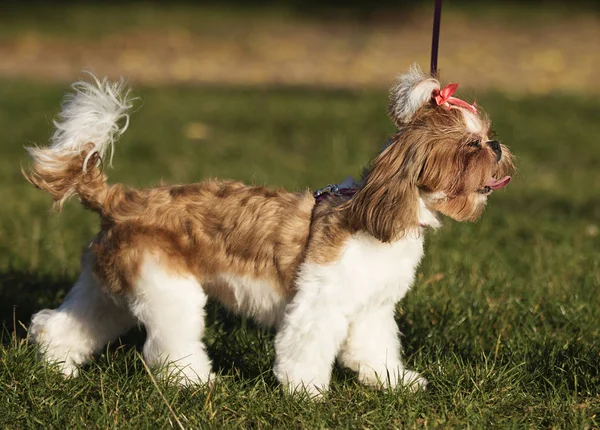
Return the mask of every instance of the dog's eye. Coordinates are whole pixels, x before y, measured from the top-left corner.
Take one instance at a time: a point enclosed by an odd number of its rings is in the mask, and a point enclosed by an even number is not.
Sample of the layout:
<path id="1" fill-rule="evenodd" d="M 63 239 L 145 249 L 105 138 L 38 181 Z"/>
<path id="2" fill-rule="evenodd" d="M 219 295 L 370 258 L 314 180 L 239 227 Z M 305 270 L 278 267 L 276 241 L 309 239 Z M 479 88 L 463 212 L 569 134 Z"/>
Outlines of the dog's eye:
<path id="1" fill-rule="evenodd" d="M 471 147 L 481 148 L 481 144 L 480 141 L 473 141 L 468 143 L 468 146 Z"/>

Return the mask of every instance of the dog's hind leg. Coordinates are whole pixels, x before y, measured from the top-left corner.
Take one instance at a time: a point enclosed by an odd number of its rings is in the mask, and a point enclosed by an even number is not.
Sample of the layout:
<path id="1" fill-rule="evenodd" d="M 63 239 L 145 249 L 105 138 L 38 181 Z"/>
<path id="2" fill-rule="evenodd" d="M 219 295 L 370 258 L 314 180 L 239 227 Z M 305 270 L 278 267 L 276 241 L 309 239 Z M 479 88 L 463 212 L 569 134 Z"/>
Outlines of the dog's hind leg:
<path id="1" fill-rule="evenodd" d="M 124 303 L 120 303 L 118 298 L 110 295 L 102 287 L 92 273 L 90 258 L 86 255 L 82 261 L 82 271 L 76 283 L 67 296 L 64 302 L 55 310 L 47 309 L 42 310 L 33 315 L 29 329 L 30 339 L 39 346 L 40 353 L 47 362 L 54 364 L 67 376 L 76 376 L 78 372 L 78 367 L 90 360 L 92 354 L 99 352 L 103 346 L 128 330 L 135 325 L 135 320 Z"/>
<path id="2" fill-rule="evenodd" d="M 197 279 L 191 274 L 185 274 L 169 269 L 161 260 L 157 254 L 148 254 L 143 261 L 138 277 L 133 286 L 130 307 L 132 312 L 146 328 L 147 338 L 143 350 L 145 360 L 151 366 L 160 370 L 165 374 L 174 377 L 177 382 L 184 385 L 205 383 L 212 379 L 211 363 L 201 339 L 205 328 L 205 306 L 207 297 Z"/>

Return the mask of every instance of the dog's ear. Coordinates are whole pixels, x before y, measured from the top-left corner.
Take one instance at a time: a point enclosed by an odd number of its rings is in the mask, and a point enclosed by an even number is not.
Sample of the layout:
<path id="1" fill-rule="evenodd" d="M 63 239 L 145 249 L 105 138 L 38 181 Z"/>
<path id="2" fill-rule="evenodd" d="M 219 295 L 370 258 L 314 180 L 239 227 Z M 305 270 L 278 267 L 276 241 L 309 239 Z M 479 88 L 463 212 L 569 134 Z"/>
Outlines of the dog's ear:
<path id="1" fill-rule="evenodd" d="M 417 64 L 413 64 L 405 74 L 400 75 L 397 79 L 396 84 L 390 89 L 389 98 L 388 114 L 392 120 L 399 129 L 407 125 L 418 111 L 426 104 L 430 102 L 434 91 L 440 89 L 440 85 L 439 81 L 424 73 Z"/>
<path id="2" fill-rule="evenodd" d="M 407 145 L 403 140 L 404 136 L 400 135 L 395 137 L 394 141 L 378 155 L 364 174 L 362 181 L 363 185 L 353 197 L 340 208 L 345 211 L 345 215 L 351 229 L 358 231 L 365 231 L 382 242 L 388 242 L 401 238 L 408 230 L 419 227 L 418 214 L 419 207 L 417 182 L 424 160 L 417 145 Z"/>

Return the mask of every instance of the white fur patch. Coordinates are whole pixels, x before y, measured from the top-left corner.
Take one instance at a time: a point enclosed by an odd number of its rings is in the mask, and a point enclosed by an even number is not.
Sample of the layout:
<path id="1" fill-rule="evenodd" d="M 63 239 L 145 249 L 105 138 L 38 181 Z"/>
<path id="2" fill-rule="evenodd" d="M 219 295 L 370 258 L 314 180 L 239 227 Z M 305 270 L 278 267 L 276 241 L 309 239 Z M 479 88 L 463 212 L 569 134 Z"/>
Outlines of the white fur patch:
<path id="1" fill-rule="evenodd" d="M 79 366 L 88 362 L 92 354 L 97 352 L 107 343 L 125 332 L 135 325 L 135 320 L 124 304 L 104 292 L 91 272 L 90 265 L 86 263 L 78 280 L 67 296 L 64 302 L 56 310 L 44 309 L 33 315 L 29 330 L 32 341 L 38 345 L 40 352 L 46 361 L 57 365 L 61 372 L 67 376 L 77 376 Z"/>
<path id="2" fill-rule="evenodd" d="M 90 72 L 94 82 L 79 81 L 72 84 L 73 94 L 68 94 L 63 98 L 62 110 L 54 124 L 56 128 L 51 140 L 51 146 L 47 148 L 31 147 L 27 148 L 30 154 L 35 160 L 48 168 L 58 170 L 61 156 L 74 156 L 81 153 L 84 145 L 90 143 L 94 144 L 94 149 L 88 154 L 88 158 L 94 153 L 98 153 L 103 160 L 108 151 L 110 151 L 109 165 L 112 163 L 113 146 L 118 137 L 127 129 L 129 118 L 128 110 L 132 107 L 129 91 L 124 81 L 112 82 L 105 78 L 100 81 Z M 88 162 L 87 158 L 83 165 L 84 170 Z M 125 122 L 120 127 L 119 122 Z"/>
<path id="3" fill-rule="evenodd" d="M 364 233 L 356 233 L 347 243 L 338 261 L 326 265 L 307 262 L 302 265 L 297 283 L 298 291 L 286 311 L 285 317 L 276 339 L 276 351 L 277 355 L 274 371 L 279 380 L 293 391 L 304 388 L 312 395 L 317 395 L 329 385 L 332 364 L 349 332 L 349 327 L 355 318 L 370 307 L 376 308 L 399 301 L 406 293 L 413 281 L 416 268 L 423 254 L 423 235 L 408 236 L 394 243 L 383 243 Z M 379 362 L 368 364 L 380 370 L 386 367 L 386 363 Z M 396 348 L 391 343 L 383 348 Z M 386 338 L 392 339 L 398 328 L 394 332 Z M 392 330 L 392 325 L 386 323 L 386 327 Z"/>
<path id="4" fill-rule="evenodd" d="M 409 122 L 418 110 L 425 104 L 431 100 L 433 91 L 440 89 L 440 83 L 435 79 L 426 74 L 414 63 L 405 74 L 400 75 L 397 79 L 396 84 L 390 89 L 390 101 L 388 111 L 392 119 L 398 127 Z"/>
<path id="5" fill-rule="evenodd" d="M 227 274 L 222 274 L 217 277 L 232 289 L 235 299 L 235 311 L 243 315 L 254 318 L 259 323 L 268 326 L 277 326 L 282 319 L 287 301 L 276 289 L 271 283 L 261 280 Z"/>
<path id="6" fill-rule="evenodd" d="M 197 280 L 192 275 L 180 276 L 165 269 L 158 256 L 146 255 L 130 297 L 130 307 L 133 314 L 146 327 L 147 337 L 143 350 L 145 360 L 151 365 L 160 368 L 176 378 L 183 384 L 207 383 L 212 378 L 211 363 L 201 339 L 205 328 L 205 306 L 207 297 Z"/>
<path id="7" fill-rule="evenodd" d="M 395 303 L 391 301 L 381 305 L 369 307 L 354 317 L 349 327 L 349 332 L 339 355 L 340 363 L 357 372 L 360 382 L 367 385 L 395 387 L 399 384 L 410 386 L 414 390 L 425 386 L 427 382 L 416 373 L 405 369 L 401 359 L 401 349 L 398 326 L 395 320 Z"/>
<path id="8" fill-rule="evenodd" d="M 437 228 L 441 227 L 441 223 L 436 215 L 435 211 L 430 210 L 427 206 L 433 203 L 446 199 L 446 194 L 443 192 L 437 192 L 433 193 L 421 193 L 419 200 L 419 223 L 423 226 L 428 226 L 433 228 Z"/>
<path id="9" fill-rule="evenodd" d="M 463 115 L 464 120 L 467 131 L 478 135 L 482 135 L 486 134 L 486 130 L 484 128 L 484 123 L 478 115 L 474 114 L 463 108 L 459 108 Z"/>

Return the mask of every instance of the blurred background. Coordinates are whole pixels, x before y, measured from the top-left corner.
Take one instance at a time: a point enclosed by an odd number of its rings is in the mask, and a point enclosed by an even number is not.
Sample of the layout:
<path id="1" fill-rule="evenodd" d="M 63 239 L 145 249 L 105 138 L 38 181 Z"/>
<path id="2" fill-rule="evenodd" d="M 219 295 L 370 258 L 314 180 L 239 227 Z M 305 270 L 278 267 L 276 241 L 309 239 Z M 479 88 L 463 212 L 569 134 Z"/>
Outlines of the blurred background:
<path id="1" fill-rule="evenodd" d="M 250 85 L 282 85 L 348 88 L 373 87 L 386 88 L 397 73 L 416 61 L 427 67 L 429 60 L 433 0 L 368 0 L 348 2 L 339 0 L 260 0 L 253 2 L 236 0 L 186 2 L 35 2 L 17 1 L 4 3 L 0 19 L 0 76 L 71 82 L 85 68 L 102 75 L 125 76 L 148 85 L 191 83 Z M 559 2 L 485 0 L 481 1 L 447 0 L 444 5 L 439 62 L 443 78 L 468 84 L 469 88 L 545 94 L 555 91 L 589 93 L 599 91 L 600 49 L 600 3 L 592 0 L 578 0 Z"/>

